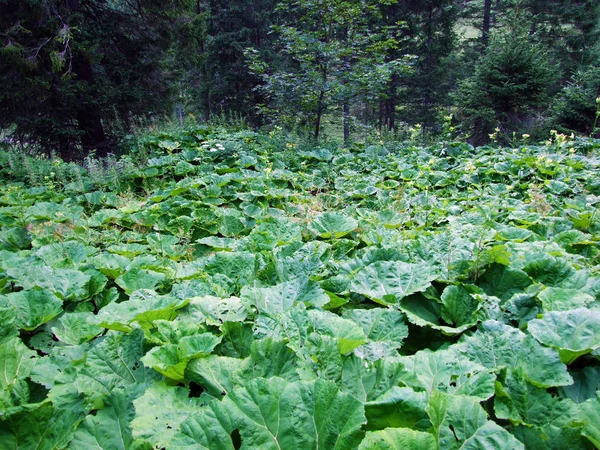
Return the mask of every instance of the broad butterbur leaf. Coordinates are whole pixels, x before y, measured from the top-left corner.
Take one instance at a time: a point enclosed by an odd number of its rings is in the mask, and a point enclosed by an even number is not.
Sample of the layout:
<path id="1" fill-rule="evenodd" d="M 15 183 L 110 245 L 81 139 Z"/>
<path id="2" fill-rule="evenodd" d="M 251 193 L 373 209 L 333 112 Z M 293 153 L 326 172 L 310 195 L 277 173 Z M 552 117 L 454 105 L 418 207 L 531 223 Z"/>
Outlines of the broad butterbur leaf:
<path id="1" fill-rule="evenodd" d="M 558 349 L 561 360 L 568 365 L 579 357 L 596 349 L 600 348 L 600 310 L 592 310 L 584 308 L 579 308 L 574 310 L 564 311 L 552 311 L 547 313 L 540 319 L 535 319 L 529 322 L 528 331 L 541 343 Z"/>
<path id="2" fill-rule="evenodd" d="M 4 295 L 0 295 L 0 310 L 5 310 L 13 315 L 14 319 L 14 323 L 18 328 L 26 330 L 33 330 L 54 318 L 62 312 L 62 300 L 53 293 L 45 289 L 33 288 L 35 289 L 25 290 Z"/>
<path id="3" fill-rule="evenodd" d="M 163 382 L 156 382 L 149 387 L 142 396 L 134 400 L 135 416 L 131 423 L 132 434 L 134 438 L 143 440 L 158 448 L 170 448 L 171 442 L 178 431 L 182 423 L 192 415 L 200 411 L 202 404 L 201 399 L 190 398 L 188 389 L 176 386 L 170 386 Z"/>
<path id="4" fill-rule="evenodd" d="M 334 212 L 326 212 L 314 219 L 309 225 L 309 230 L 318 236 L 324 239 L 338 239 L 346 235 L 354 230 L 359 226 L 355 219 L 340 213 Z"/>
<path id="5" fill-rule="evenodd" d="M 72 450 L 87 450 L 91 449 L 114 450 L 129 450 L 133 440 L 129 423 L 133 419 L 134 413 L 134 408 L 129 399 L 123 391 L 119 390 L 114 390 L 104 401 L 104 407 L 93 415 L 88 415 L 78 427 L 73 439 L 70 443 L 68 448 Z"/>
<path id="6" fill-rule="evenodd" d="M 153 322 L 157 320 L 171 320 L 175 318 L 178 310 L 189 304 L 189 300 L 182 300 L 169 296 L 160 296 L 152 291 L 143 290 L 137 292 L 127 301 L 120 303 L 112 303 L 102 308 L 96 316 L 96 324 L 102 327 L 115 330 L 128 332 L 134 329 L 132 322 L 136 322 L 141 326 L 145 328 L 152 327 Z"/>
<path id="7" fill-rule="evenodd" d="M 235 428 L 228 412 L 219 401 L 212 401 L 207 405 L 198 409 L 198 411 L 182 422 L 180 428 L 173 438 L 169 447 L 170 449 L 179 450 L 234 450 L 234 444 L 231 436 Z"/>
<path id="8" fill-rule="evenodd" d="M 139 269 L 132 269 L 115 279 L 115 283 L 121 287 L 127 294 L 132 294 L 134 291 L 142 289 L 148 289 L 153 290 L 158 288 L 163 284 L 166 279 L 166 274 L 151 270 Z"/>
<path id="9" fill-rule="evenodd" d="M 265 288 L 253 287 L 246 287 L 242 290 L 241 297 L 242 302 L 249 307 L 254 306 L 260 314 L 275 315 L 283 313 L 298 303 L 302 303 L 308 306 L 323 306 L 329 302 L 329 297 L 318 284 L 304 277 L 281 283 L 274 286 Z"/>
<path id="10" fill-rule="evenodd" d="M 182 337 L 177 343 L 156 347 L 149 351 L 141 360 L 147 367 L 151 367 L 167 377 L 180 382 L 184 381 L 185 368 L 190 360 L 207 356 L 212 352 L 216 345 L 220 342 L 221 338 L 209 333 L 203 333 L 198 335 Z"/>
<path id="11" fill-rule="evenodd" d="M 244 448 L 278 449 L 311 448 L 343 449 L 356 448 L 362 440 L 361 426 L 366 422 L 362 403 L 347 394 L 340 392 L 334 383 L 323 380 L 307 383 L 299 382 L 289 383 L 280 378 L 260 378 L 250 381 L 242 388 L 236 389 L 226 396 L 224 401 L 239 429 Z"/>
<path id="12" fill-rule="evenodd" d="M 433 391 L 430 396 L 427 411 L 432 424 L 432 433 L 435 437 L 437 448 L 447 450 L 467 449 L 472 450 L 484 449 L 488 450 L 524 450 L 524 446 L 506 430 L 490 420 L 478 401 L 468 397 L 447 395 L 438 391 Z"/>
<path id="13" fill-rule="evenodd" d="M 455 395 L 468 396 L 482 402 L 493 396 L 494 390 L 495 376 L 485 367 L 465 359 L 459 358 L 456 352 L 452 349 L 433 351 L 428 350 L 420 351 L 413 356 L 401 358 L 401 362 L 405 365 L 405 377 L 402 382 L 415 389 L 430 392 L 435 390 Z"/>
<path id="14" fill-rule="evenodd" d="M 394 304 L 403 298 L 413 293 L 423 291 L 429 287 L 431 282 L 437 278 L 437 274 L 433 272 L 429 266 L 424 264 L 412 264 L 399 261 L 387 262 L 389 261 L 381 261 L 370 265 L 360 270 L 352 280 L 349 289 L 353 292 L 363 295 L 383 305 Z"/>
<path id="15" fill-rule="evenodd" d="M 580 411 L 579 418 L 584 422 L 582 434 L 584 436 L 598 448 L 600 448 L 600 393 L 598 397 L 591 399 L 580 405 Z"/>
<path id="16" fill-rule="evenodd" d="M 543 346 L 530 336 L 515 328 L 497 321 L 486 321 L 481 324 L 481 328 L 476 333 L 461 340 L 459 344 L 453 347 L 457 351 L 471 360 L 497 372 L 503 369 L 517 367 L 521 368 L 523 373 L 530 382 L 539 387 L 549 387 L 570 385 L 573 381 L 567 370 L 566 366 L 560 361 L 558 354 L 555 350 Z"/>
<path id="17" fill-rule="evenodd" d="M 388 428 L 378 431 L 369 431 L 359 446 L 359 450 L 438 450 L 437 444 L 433 435 L 429 433 L 414 430 L 407 428 Z"/>

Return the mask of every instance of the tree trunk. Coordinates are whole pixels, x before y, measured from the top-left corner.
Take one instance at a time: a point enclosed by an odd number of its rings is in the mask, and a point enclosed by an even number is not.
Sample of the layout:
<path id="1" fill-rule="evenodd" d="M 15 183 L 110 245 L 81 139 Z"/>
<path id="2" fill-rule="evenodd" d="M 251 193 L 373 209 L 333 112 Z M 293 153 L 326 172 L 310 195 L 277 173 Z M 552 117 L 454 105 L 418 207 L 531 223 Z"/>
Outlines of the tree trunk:
<path id="1" fill-rule="evenodd" d="M 84 157 L 92 151 L 96 151 L 96 156 L 101 157 L 107 156 L 108 152 L 108 144 L 103 126 L 99 107 L 88 100 L 82 99 L 77 108 L 76 115 L 78 127 L 81 133 L 81 143 Z M 91 86 L 95 83 L 91 64 L 86 55 L 80 52 L 73 56 L 72 68 L 77 79 L 82 81 Z"/>
<path id="2" fill-rule="evenodd" d="M 105 157 L 108 153 L 108 145 L 101 118 L 99 106 L 88 99 L 82 98 L 78 104 L 76 111 L 77 126 L 81 133 L 81 144 L 83 152 L 83 156 L 87 156 L 90 152 L 95 151 L 97 157 Z M 78 51 L 73 54 L 71 63 L 73 72 L 78 80 L 81 80 L 89 86 L 93 86 L 94 82 L 93 70 L 89 59 L 85 53 Z M 67 5 L 68 9 L 75 13 L 79 10 L 80 5 L 78 0 L 67 0 Z"/>
<path id="3" fill-rule="evenodd" d="M 482 35 L 482 52 L 486 52 L 485 51 L 488 45 L 489 39 L 490 30 L 491 8 L 491 0 L 484 0 L 483 18 Z"/>

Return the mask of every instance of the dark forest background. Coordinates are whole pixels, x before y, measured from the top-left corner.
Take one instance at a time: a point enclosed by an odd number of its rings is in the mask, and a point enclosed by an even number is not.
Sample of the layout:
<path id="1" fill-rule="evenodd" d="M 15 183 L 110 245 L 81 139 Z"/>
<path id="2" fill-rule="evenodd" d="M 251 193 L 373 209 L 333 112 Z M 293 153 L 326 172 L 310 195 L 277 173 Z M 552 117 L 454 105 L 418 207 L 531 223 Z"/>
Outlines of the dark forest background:
<path id="1" fill-rule="evenodd" d="M 183 125 L 187 121 L 233 120 L 255 128 L 278 126 L 312 140 L 335 137 L 347 143 L 375 133 L 400 137 L 415 133 L 432 137 L 450 134 L 480 146 L 492 139 L 506 143 L 513 139 L 543 139 L 552 131 L 598 136 L 598 113 L 600 106 L 600 2 L 593 0 L 395 0 L 166 0 L 0 0 L 0 128 L 4 142 L 23 143 L 74 161 L 92 153 L 100 157 L 116 151 L 123 137 L 144 124 L 167 120 Z"/>

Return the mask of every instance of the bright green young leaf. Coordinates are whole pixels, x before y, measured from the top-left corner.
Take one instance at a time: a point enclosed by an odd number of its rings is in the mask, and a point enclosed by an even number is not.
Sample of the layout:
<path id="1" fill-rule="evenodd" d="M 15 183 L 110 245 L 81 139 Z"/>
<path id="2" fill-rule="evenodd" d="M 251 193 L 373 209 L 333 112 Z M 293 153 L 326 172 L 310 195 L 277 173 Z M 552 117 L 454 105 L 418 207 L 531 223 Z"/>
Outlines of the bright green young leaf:
<path id="1" fill-rule="evenodd" d="M 543 318 L 530 321 L 528 327 L 529 332 L 542 344 L 558 349 L 561 359 L 565 364 L 569 364 L 579 357 L 596 349 L 600 348 L 600 310 L 591 310 L 584 308 L 579 308 L 574 310 L 564 311 L 552 311 L 544 314 Z"/>

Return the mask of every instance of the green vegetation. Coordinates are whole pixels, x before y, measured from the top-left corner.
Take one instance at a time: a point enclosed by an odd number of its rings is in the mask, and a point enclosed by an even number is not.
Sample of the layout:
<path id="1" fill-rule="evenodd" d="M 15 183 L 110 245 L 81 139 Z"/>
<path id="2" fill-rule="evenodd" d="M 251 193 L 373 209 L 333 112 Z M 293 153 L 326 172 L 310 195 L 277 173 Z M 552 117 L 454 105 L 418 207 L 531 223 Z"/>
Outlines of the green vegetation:
<path id="1" fill-rule="evenodd" d="M 443 132 L 444 117 L 453 116 L 454 137 L 476 146 L 488 144 L 494 131 L 497 141 L 507 145 L 514 135 L 529 134 L 534 141 L 545 139 L 551 130 L 598 138 L 595 102 L 600 93 L 600 3 L 595 0 L 418 0 L 406 2 L 395 0 L 255 0 L 43 0 L 0 0 L 0 136 L 5 140 L 67 160 L 81 161 L 89 155 L 106 156 L 128 148 L 124 140 L 142 126 L 170 121 L 181 126 L 189 119 L 209 124 L 217 117 L 234 118 L 256 130 L 278 128 L 316 140 L 336 137 L 348 146 L 378 133 L 404 139 L 414 127 L 433 140 Z"/>
<path id="2" fill-rule="evenodd" d="M 600 288 L 599 141 L 555 134 L 548 144 L 474 148 L 464 143 L 445 143 L 427 147 L 393 141 L 346 148 L 309 146 L 282 133 L 231 132 L 209 127 L 192 127 L 145 136 L 131 142 L 132 152 L 121 159 L 87 160 L 84 168 L 57 160 L 34 159 L 19 153 L 0 153 L 0 424 L 0 449 L 235 449 L 460 449 L 589 449 L 600 446 Z"/>
<path id="3" fill-rule="evenodd" d="M 304 449 L 561 450 L 600 449 L 600 235 L 600 3 L 596 0 L 134 0 L 0 0 L 0 450 Z"/>

